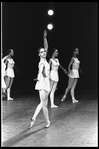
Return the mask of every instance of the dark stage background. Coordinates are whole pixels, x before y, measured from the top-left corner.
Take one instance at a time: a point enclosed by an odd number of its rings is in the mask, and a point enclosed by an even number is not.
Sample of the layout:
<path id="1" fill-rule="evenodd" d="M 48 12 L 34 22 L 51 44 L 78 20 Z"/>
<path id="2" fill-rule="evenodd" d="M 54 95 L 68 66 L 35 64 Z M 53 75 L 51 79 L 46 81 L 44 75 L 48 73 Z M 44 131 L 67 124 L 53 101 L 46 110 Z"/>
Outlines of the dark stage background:
<path id="1" fill-rule="evenodd" d="M 47 59 L 51 58 L 51 49 L 54 47 L 59 50 L 59 54 L 58 58 L 62 66 L 67 69 L 72 56 L 72 48 L 78 47 L 79 51 L 79 55 L 78 57 L 80 61 L 81 66 L 82 71 L 83 69 L 83 74 L 80 74 L 80 78 L 76 87 L 76 91 L 87 91 L 85 90 L 95 91 L 97 90 L 98 74 L 98 2 L 3 2 L 3 56 L 7 55 L 7 51 L 10 47 L 14 50 L 15 54 L 13 58 L 18 69 L 20 73 L 18 74 L 16 70 L 15 71 L 16 76 L 13 83 L 12 89 L 13 91 L 24 90 L 30 90 L 35 92 L 35 82 L 32 80 L 37 77 L 39 59 L 37 50 L 39 47 L 43 47 L 43 32 L 46 27 L 48 23 L 52 22 L 54 26 L 53 30 L 48 32 L 48 36 L 47 36 L 49 47 L 49 53 Z M 57 93 L 64 93 L 64 91 L 67 86 L 68 82 L 68 78 L 60 68 L 59 73 L 60 80 L 58 84 L 58 88 Z M 47 10 L 51 7 L 54 11 L 54 16 L 47 16 Z"/>

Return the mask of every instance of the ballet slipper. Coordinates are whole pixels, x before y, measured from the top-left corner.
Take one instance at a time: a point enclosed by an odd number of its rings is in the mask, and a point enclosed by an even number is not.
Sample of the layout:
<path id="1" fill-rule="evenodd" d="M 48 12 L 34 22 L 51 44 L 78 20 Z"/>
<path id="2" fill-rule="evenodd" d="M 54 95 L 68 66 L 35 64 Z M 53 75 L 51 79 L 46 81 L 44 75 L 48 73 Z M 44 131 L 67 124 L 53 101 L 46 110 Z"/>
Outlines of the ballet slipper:
<path id="1" fill-rule="evenodd" d="M 34 125 L 35 119 L 33 118 L 31 118 L 30 128 Z"/>
<path id="2" fill-rule="evenodd" d="M 61 100 L 61 102 L 65 101 L 66 96 L 64 95 Z"/>
<path id="3" fill-rule="evenodd" d="M 53 105 L 51 105 L 51 108 L 57 108 L 59 106 Z"/>
<path id="4" fill-rule="evenodd" d="M 72 102 L 75 103 L 80 102 L 74 98 L 73 97 Z"/>
<path id="5" fill-rule="evenodd" d="M 46 122 L 49 123 L 44 127 L 46 128 L 50 127 L 50 121 Z"/>
<path id="6" fill-rule="evenodd" d="M 7 100 L 13 100 L 13 98 L 7 98 Z"/>

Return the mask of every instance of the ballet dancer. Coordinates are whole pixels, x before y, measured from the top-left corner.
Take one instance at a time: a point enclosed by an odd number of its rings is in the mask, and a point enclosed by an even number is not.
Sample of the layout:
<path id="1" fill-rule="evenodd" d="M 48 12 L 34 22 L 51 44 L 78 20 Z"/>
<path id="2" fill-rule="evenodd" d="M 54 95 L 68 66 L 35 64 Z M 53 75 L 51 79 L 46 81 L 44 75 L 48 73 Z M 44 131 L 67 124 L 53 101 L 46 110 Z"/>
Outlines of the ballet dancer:
<path id="1" fill-rule="evenodd" d="M 6 91 L 7 87 L 5 81 L 5 75 L 6 63 L 5 65 L 4 60 L 7 58 L 5 57 L 3 58 L 2 59 L 2 66 L 1 64 L 2 70 L 2 75 L 1 73 L 2 77 L 1 76 L 2 80 L 1 79 L 2 83 L 2 98 L 3 100 L 6 96 Z M 3 54 L 2 55 L 3 57 Z"/>
<path id="2" fill-rule="evenodd" d="M 14 65 L 15 63 L 13 59 L 12 60 L 12 56 L 14 56 L 14 52 L 13 49 L 9 49 L 8 51 L 8 55 L 3 58 L 5 59 L 4 62 L 6 65 L 5 77 L 5 81 L 7 89 L 7 100 L 12 100 L 14 99 L 10 97 L 10 94 L 13 81 L 15 76 L 14 71 Z"/>
<path id="3" fill-rule="evenodd" d="M 79 77 L 79 68 L 82 73 L 82 70 L 80 68 L 80 62 L 77 57 L 77 56 L 79 53 L 78 47 L 77 49 L 76 47 L 73 51 L 73 57 L 72 57 L 68 67 L 68 73 L 69 71 L 68 75 L 69 79 L 68 82 L 68 86 L 65 90 L 65 92 L 64 96 L 63 96 L 61 101 L 63 102 L 65 99 L 67 95 L 67 94 L 71 88 L 71 95 L 73 104 L 74 103 L 79 101 L 75 99 L 74 91 Z M 69 68 L 72 66 L 72 69 Z"/>
<path id="4" fill-rule="evenodd" d="M 40 61 L 38 65 L 39 69 L 37 78 L 37 82 L 35 88 L 35 89 L 39 91 L 40 102 L 36 109 L 34 114 L 32 118 L 31 119 L 30 128 L 32 127 L 35 121 L 37 116 L 41 110 L 42 109 L 46 120 L 46 124 L 47 123 L 45 127 L 48 128 L 50 126 L 50 122 L 49 117 L 47 105 L 48 103 L 48 97 L 50 90 L 50 83 L 49 78 L 50 70 L 50 66 L 46 59 L 47 54 L 48 50 L 48 45 L 47 40 L 46 36 L 47 38 L 47 32 L 45 29 L 44 34 L 44 48 L 40 48 L 39 51 Z"/>
<path id="5" fill-rule="evenodd" d="M 52 52 L 52 56 L 49 61 L 50 67 L 51 68 L 50 75 L 51 90 L 50 94 L 51 108 L 54 108 L 59 107 L 55 105 L 54 102 L 54 96 L 57 86 L 59 79 L 58 71 L 59 67 L 63 70 L 66 75 L 67 73 L 67 72 L 60 64 L 58 58 L 56 58 L 58 55 L 58 50 L 57 49 L 53 49 Z"/>

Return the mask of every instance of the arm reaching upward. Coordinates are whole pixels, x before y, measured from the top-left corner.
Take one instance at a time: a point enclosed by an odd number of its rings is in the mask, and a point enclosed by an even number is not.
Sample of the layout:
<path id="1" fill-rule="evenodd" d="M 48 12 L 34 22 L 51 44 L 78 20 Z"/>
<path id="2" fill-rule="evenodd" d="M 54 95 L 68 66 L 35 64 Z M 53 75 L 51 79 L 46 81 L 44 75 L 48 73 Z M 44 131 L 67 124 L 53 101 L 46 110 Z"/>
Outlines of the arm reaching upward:
<path id="1" fill-rule="evenodd" d="M 47 52 L 48 51 L 48 47 L 47 36 L 47 32 L 48 31 L 44 30 L 44 38 L 43 36 L 44 40 L 44 48 L 46 51 Z"/>

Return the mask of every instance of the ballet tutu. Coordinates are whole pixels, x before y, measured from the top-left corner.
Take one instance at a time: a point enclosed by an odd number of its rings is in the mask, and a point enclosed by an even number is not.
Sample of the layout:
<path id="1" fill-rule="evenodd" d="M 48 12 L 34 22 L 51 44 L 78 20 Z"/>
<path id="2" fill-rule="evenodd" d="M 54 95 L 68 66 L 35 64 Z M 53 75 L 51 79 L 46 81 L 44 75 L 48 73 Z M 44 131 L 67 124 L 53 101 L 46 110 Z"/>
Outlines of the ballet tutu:
<path id="1" fill-rule="evenodd" d="M 50 92 L 51 89 L 50 84 L 49 78 L 43 78 L 39 80 L 38 80 L 35 86 L 35 89 L 38 90 L 46 90 L 44 91 Z"/>
<path id="2" fill-rule="evenodd" d="M 52 70 L 51 69 L 50 75 L 50 79 L 57 82 L 59 81 L 58 71 Z"/>
<path id="3" fill-rule="evenodd" d="M 79 74 L 78 69 L 72 69 L 70 73 L 68 75 L 69 77 L 74 78 L 79 78 Z"/>
<path id="4" fill-rule="evenodd" d="M 7 68 L 6 72 L 6 76 L 8 76 L 12 78 L 16 77 L 15 76 L 14 74 L 14 70 L 11 68 Z"/>

